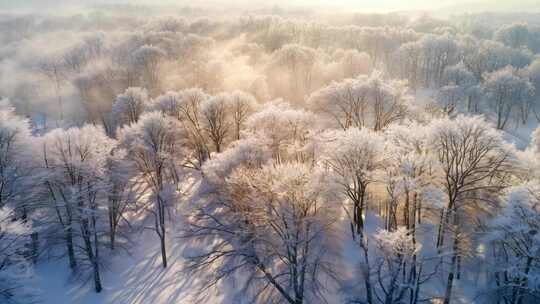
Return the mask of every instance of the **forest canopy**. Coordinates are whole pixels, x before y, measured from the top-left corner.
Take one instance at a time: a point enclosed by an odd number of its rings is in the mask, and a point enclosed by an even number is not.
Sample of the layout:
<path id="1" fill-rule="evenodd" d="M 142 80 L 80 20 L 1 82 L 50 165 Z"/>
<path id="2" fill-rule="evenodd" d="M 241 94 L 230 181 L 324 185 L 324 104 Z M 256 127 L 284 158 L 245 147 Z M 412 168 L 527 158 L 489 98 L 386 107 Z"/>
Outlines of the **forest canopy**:
<path id="1" fill-rule="evenodd" d="M 264 6 L 231 3 L 227 6 L 207 5 L 94 3 L 83 10 L 64 4 L 55 14 L 30 1 L 23 1 L 17 9 L 0 3 L 0 303 L 199 303 L 364 303 L 368 304 L 473 303 L 531 304 L 540 302 L 540 37 L 540 6 L 523 13 L 507 10 L 487 13 L 449 14 L 420 10 L 425 1 L 416 1 L 407 11 L 388 0 L 380 3 L 394 12 L 357 12 L 319 9 L 324 3 Z M 461 7 L 480 7 L 462 0 Z"/>

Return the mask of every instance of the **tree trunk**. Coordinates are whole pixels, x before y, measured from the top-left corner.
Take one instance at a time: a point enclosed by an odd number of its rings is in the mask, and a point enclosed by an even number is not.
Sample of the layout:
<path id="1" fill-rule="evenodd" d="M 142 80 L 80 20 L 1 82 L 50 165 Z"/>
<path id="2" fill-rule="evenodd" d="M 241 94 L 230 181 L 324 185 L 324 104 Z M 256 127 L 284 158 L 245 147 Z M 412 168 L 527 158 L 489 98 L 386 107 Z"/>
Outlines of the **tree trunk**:
<path id="1" fill-rule="evenodd" d="M 417 214 L 416 219 L 417 217 L 417 223 L 420 224 L 422 223 L 422 200 L 421 198 L 418 202 Z"/>
<path id="2" fill-rule="evenodd" d="M 95 290 L 98 294 L 99 293 L 102 291 L 102 286 L 100 277 L 99 264 L 97 260 L 95 258 L 93 264 L 94 274 L 94 278 Z"/>
<path id="3" fill-rule="evenodd" d="M 458 260 L 459 252 L 459 230 L 458 226 L 457 215 L 455 214 L 454 236 L 454 240 L 452 252 L 452 257 L 449 275 L 448 276 L 446 290 L 443 304 L 450 304 L 452 293 L 452 289 Z"/>
<path id="4" fill-rule="evenodd" d="M 236 140 L 240 140 L 240 123 L 238 120 L 235 124 L 235 136 Z"/>
<path id="5" fill-rule="evenodd" d="M 359 201 L 356 205 L 357 209 L 356 216 L 357 234 L 363 234 L 364 224 L 364 219 L 363 214 L 364 216 L 365 202 L 366 186 L 362 185 L 363 184 L 359 182 L 359 186 L 358 193 Z"/>
<path id="6" fill-rule="evenodd" d="M 71 269 L 74 269 L 77 265 L 75 257 L 73 242 L 73 235 L 72 228 L 73 227 L 69 226 L 66 229 L 66 242 L 68 254 L 69 261 L 69 265 Z"/>
<path id="7" fill-rule="evenodd" d="M 39 253 L 38 254 L 39 247 L 39 243 L 38 232 L 34 232 L 31 234 L 32 246 L 31 255 L 32 261 L 35 265 L 36 264 L 38 259 Z"/>
<path id="8" fill-rule="evenodd" d="M 405 189 L 405 198 L 404 217 L 404 224 L 408 231 L 410 228 L 410 218 L 409 220 L 410 214 L 410 195 L 409 191 L 406 186 Z"/>
<path id="9" fill-rule="evenodd" d="M 163 267 L 166 268 L 167 266 L 166 244 L 166 239 L 165 214 L 165 206 L 164 202 L 160 199 L 159 208 L 159 212 L 160 220 L 159 218 L 160 239 L 161 249 L 162 255 L 162 259 Z"/>
<path id="10" fill-rule="evenodd" d="M 443 304 L 450 304 L 452 289 L 453 282 L 454 276 L 454 270 L 452 269 L 448 276 L 446 289 L 445 294 L 445 296 Z M 454 258 L 455 257 L 451 258 L 454 259 Z"/>
<path id="11" fill-rule="evenodd" d="M 367 245 L 364 244 L 364 238 L 365 237 L 361 236 L 361 243 L 362 241 L 361 247 L 363 251 L 364 255 L 364 262 L 365 264 L 363 268 L 364 281 L 366 290 L 366 303 L 369 304 L 373 304 L 373 294 L 371 282 L 369 261 L 368 250 Z"/>
<path id="12" fill-rule="evenodd" d="M 167 266 L 167 261 L 166 248 L 165 235 L 163 235 L 160 239 L 161 248 L 162 262 L 163 268 L 166 268 Z"/>
<path id="13" fill-rule="evenodd" d="M 420 291 L 420 278 L 422 271 L 422 265 L 420 265 L 419 268 L 418 272 L 416 275 L 415 279 L 411 293 L 409 304 L 417 304 L 418 302 Z"/>
<path id="14" fill-rule="evenodd" d="M 444 239 L 444 231 L 445 219 L 444 221 L 445 215 L 445 208 L 442 208 L 440 214 L 440 218 L 438 230 L 437 241 L 436 247 L 439 249 L 443 245 Z"/>
<path id="15" fill-rule="evenodd" d="M 416 248 L 417 241 L 416 238 L 416 218 L 417 198 L 417 194 L 416 191 L 413 195 L 413 208 L 411 224 L 411 229 L 410 233 L 412 234 L 412 240 L 414 248 Z M 410 274 L 409 282 L 417 281 L 416 280 L 416 275 L 417 268 L 416 270 L 417 256 L 415 252 L 413 255 Z"/>
<path id="16" fill-rule="evenodd" d="M 94 235 L 94 241 L 95 253 L 93 263 L 94 273 L 95 289 L 97 293 L 101 292 L 102 288 L 99 265 L 99 246 L 97 230 L 96 224 L 96 220 L 95 216 L 92 216 L 92 223 Z M 94 213 L 96 210 L 96 206 L 93 206 Z"/>
<path id="17" fill-rule="evenodd" d="M 110 244 L 110 248 L 113 252 L 115 248 L 115 235 L 116 229 L 115 216 L 114 205 L 114 201 L 110 202 L 109 209 L 109 230 Z"/>

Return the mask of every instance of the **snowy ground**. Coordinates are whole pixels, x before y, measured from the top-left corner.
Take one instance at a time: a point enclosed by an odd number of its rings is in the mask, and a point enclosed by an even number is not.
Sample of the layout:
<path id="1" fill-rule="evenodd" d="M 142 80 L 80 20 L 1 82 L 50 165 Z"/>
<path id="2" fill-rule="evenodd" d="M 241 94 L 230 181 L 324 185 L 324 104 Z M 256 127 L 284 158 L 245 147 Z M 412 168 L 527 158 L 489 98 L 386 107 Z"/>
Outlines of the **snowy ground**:
<path id="1" fill-rule="evenodd" d="M 169 265 L 167 269 L 162 268 L 158 239 L 153 231 L 146 231 L 139 236 L 139 242 L 132 250 L 132 255 L 120 254 L 112 258 L 110 265 L 102 274 L 104 290 L 98 294 L 94 291 L 92 282 L 84 282 L 71 278 L 66 259 L 42 262 L 37 266 L 37 286 L 41 291 L 41 303 L 46 304 L 72 303 L 83 304 L 141 304 L 198 303 L 193 297 L 198 290 L 194 278 L 187 276 L 181 272 L 183 260 L 182 254 L 183 250 L 182 240 L 177 237 L 178 233 L 173 231 L 169 235 L 168 261 Z M 487 267 L 480 259 L 473 261 L 465 261 L 464 269 L 468 269 L 461 280 L 455 282 L 455 303 L 473 303 L 477 287 L 485 283 L 485 278 L 479 277 L 481 267 Z M 344 269 L 346 273 L 345 277 L 352 277 L 359 262 L 358 247 L 352 242 L 346 242 L 343 251 Z M 423 254 L 436 256 L 434 235 L 432 229 L 437 229 L 433 225 L 425 224 L 419 230 L 419 237 L 424 249 L 429 248 Z M 434 296 L 441 295 L 444 290 L 446 277 L 441 273 L 430 284 L 423 287 L 425 292 Z M 227 299 L 227 295 L 231 296 L 230 289 L 221 287 L 219 291 L 209 296 L 207 303 L 237 303 Z M 366 223 L 368 232 L 372 235 L 380 224 L 379 218 L 371 213 Z M 342 298 L 338 294 L 328 297 L 329 303 L 342 303 Z M 348 237 L 347 231 L 348 225 L 345 221 L 343 233 Z"/>
<path id="2" fill-rule="evenodd" d="M 96 294 L 91 283 L 76 281 L 70 278 L 68 266 L 65 259 L 43 263 L 37 267 L 38 287 L 42 292 L 41 296 L 44 304 L 73 303 L 83 304 L 110 303 L 118 304 L 153 303 L 194 303 L 190 299 L 195 288 L 190 288 L 190 283 L 185 276 L 179 273 L 182 265 L 182 250 L 178 241 L 171 237 L 169 239 L 172 244 L 169 248 L 169 268 L 162 269 L 158 238 L 153 232 L 149 231 L 140 236 L 143 241 L 133 251 L 133 255 L 121 254 L 113 258 L 108 269 L 103 272 L 103 281 L 104 289 L 100 294 Z"/>
<path id="3" fill-rule="evenodd" d="M 77 280 L 72 277 L 66 258 L 58 260 L 42 261 L 38 263 L 36 271 L 37 281 L 36 286 L 40 291 L 40 304 L 62 304 L 66 303 L 89 304 L 135 304 L 196 303 L 192 298 L 197 289 L 193 285 L 197 282 L 192 278 L 181 273 L 182 268 L 184 247 L 177 231 L 180 220 L 176 219 L 170 223 L 167 239 L 167 246 L 168 266 L 165 270 L 162 265 L 159 240 L 154 231 L 144 230 L 133 239 L 135 245 L 129 250 L 129 254 L 125 251 L 119 251 L 117 255 L 113 256 L 107 266 L 102 272 L 103 291 L 98 294 L 94 291 L 92 282 Z M 193 199 L 191 195 L 194 179 L 189 179 L 183 190 L 185 200 Z M 214 293 L 212 302 L 219 302 L 222 297 Z"/>

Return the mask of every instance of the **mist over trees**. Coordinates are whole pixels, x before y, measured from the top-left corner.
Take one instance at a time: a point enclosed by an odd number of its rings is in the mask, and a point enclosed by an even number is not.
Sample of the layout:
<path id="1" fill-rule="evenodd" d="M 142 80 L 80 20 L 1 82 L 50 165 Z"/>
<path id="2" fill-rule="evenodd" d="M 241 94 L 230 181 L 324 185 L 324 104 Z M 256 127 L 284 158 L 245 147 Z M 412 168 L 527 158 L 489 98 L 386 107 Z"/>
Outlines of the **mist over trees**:
<path id="1" fill-rule="evenodd" d="M 192 7 L 163 11 L 156 8 L 144 14 L 144 6 L 102 5 L 78 15 L 0 14 L 0 303 L 33 303 L 56 291 L 40 290 L 45 265 L 63 265 L 70 285 L 92 287 L 81 292 L 111 296 L 119 281 L 134 279 L 115 276 L 118 260 L 135 261 L 139 252 L 152 252 L 143 271 L 173 272 L 190 284 L 165 283 L 159 287 L 178 295 L 195 290 L 193 301 L 217 303 L 364 303 L 368 304 L 473 303 L 527 304 L 540 302 L 540 23 L 538 14 L 474 14 L 441 18 L 423 14 L 391 13 L 385 14 L 335 13 L 276 8 L 229 13 Z M 119 303 L 143 303 L 151 298 L 122 298 Z M 175 299 L 153 301 L 157 303 L 176 303 Z M 129 261 L 121 267 L 137 269 Z"/>

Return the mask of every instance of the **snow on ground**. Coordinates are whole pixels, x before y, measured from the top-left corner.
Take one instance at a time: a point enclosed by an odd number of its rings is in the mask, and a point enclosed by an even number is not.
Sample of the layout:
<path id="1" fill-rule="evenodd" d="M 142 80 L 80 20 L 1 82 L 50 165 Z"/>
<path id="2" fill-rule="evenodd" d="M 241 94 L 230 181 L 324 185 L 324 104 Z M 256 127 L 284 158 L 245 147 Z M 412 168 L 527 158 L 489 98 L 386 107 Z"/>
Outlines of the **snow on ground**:
<path id="1" fill-rule="evenodd" d="M 167 246 L 168 266 L 165 270 L 162 266 L 159 240 L 154 231 L 144 230 L 134 238 L 135 246 L 129 249 L 129 254 L 125 251 L 119 251 L 117 255 L 111 257 L 110 261 L 102 272 L 103 291 L 97 294 L 94 290 L 92 281 L 73 280 L 66 258 L 58 260 L 41 261 L 36 267 L 37 287 L 41 292 L 40 299 L 42 304 L 62 304 L 66 303 L 89 304 L 136 304 L 197 303 L 192 299 L 199 287 L 195 287 L 196 280 L 181 273 L 183 266 L 183 253 L 185 249 L 177 231 L 182 221 L 178 218 L 170 223 L 167 239 Z M 185 194 L 184 199 L 188 201 L 194 198 L 190 196 L 197 183 L 195 179 L 188 179 L 181 191 Z M 213 302 L 220 302 L 221 297 L 216 294 L 210 296 Z"/>
<path id="2" fill-rule="evenodd" d="M 131 256 L 124 252 L 113 257 L 107 269 L 102 272 L 103 291 L 99 294 L 95 293 L 92 283 L 72 280 L 66 259 L 41 262 L 36 269 L 38 288 L 42 291 L 41 298 L 43 304 L 75 303 L 80 304 L 166 304 L 198 303 L 194 298 L 198 289 L 196 278 L 189 277 L 182 273 L 184 247 L 172 225 L 168 237 L 168 268 L 162 269 L 159 241 L 154 231 L 146 230 L 138 236 L 137 245 L 131 249 Z M 351 241 L 348 221 L 342 217 L 341 233 L 346 239 L 342 249 L 345 277 L 352 279 L 359 270 L 361 260 L 358 245 Z M 478 271 L 467 271 L 462 279 L 455 282 L 455 303 L 472 303 L 477 286 L 484 283 L 477 277 Z M 423 256 L 436 256 L 434 224 L 424 223 L 418 229 L 419 241 L 424 249 Z M 422 290 L 433 296 L 442 295 L 446 282 L 446 273 L 441 272 L 427 285 Z M 221 286 L 218 293 L 210 293 L 207 303 L 235 303 L 230 288 Z M 381 219 L 371 211 L 366 218 L 366 231 L 372 236 L 381 224 Z M 476 260 L 466 261 L 463 265 L 465 269 L 485 267 L 483 261 Z M 329 303 L 342 303 L 342 294 L 329 294 Z M 376 245 L 371 242 L 370 247 Z"/>
<path id="3" fill-rule="evenodd" d="M 153 231 L 146 231 L 140 236 L 141 242 L 132 250 L 132 256 L 123 253 L 113 257 L 109 267 L 103 273 L 102 278 L 104 289 L 100 294 L 95 293 L 91 282 L 84 282 L 71 280 L 66 259 L 39 264 L 36 271 L 38 278 L 38 287 L 42 292 L 42 298 L 43 304 L 74 303 L 83 304 L 112 303 L 116 304 L 157 303 L 193 303 L 191 299 L 195 288 L 191 288 L 192 282 L 180 273 L 182 266 L 182 247 L 177 237 L 169 235 L 168 268 L 164 269 L 161 264 L 161 256 L 158 239 Z"/>

